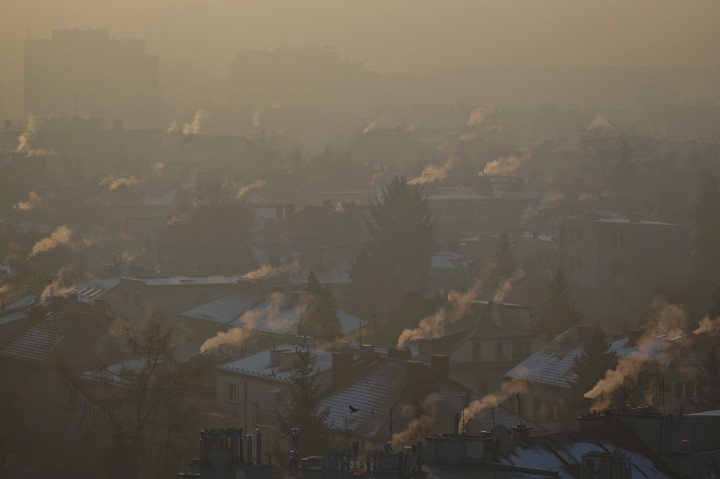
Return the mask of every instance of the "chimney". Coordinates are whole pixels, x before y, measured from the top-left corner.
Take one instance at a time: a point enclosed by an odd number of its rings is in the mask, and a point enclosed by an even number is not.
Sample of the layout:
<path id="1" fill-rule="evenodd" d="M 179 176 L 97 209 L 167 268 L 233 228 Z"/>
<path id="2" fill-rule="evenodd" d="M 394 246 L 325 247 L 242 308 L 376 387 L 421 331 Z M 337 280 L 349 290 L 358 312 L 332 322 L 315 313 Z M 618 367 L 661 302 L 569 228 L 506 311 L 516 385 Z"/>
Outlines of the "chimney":
<path id="1" fill-rule="evenodd" d="M 491 301 L 489 303 L 491 320 L 495 323 L 498 328 L 503 329 L 503 302 L 495 302 Z"/>
<path id="2" fill-rule="evenodd" d="M 530 439 L 530 435 L 532 428 L 527 426 L 523 424 L 519 424 L 511 429 L 511 440 L 514 442 L 518 442 L 525 443 Z"/>
<path id="3" fill-rule="evenodd" d="M 405 360 L 412 360 L 412 352 L 407 348 L 401 349 L 390 348 L 388 351 L 388 359 Z"/>
<path id="4" fill-rule="evenodd" d="M 286 350 L 280 351 L 280 366 L 282 370 L 290 370 L 294 368 L 296 363 L 297 353 L 294 351 Z"/>
<path id="5" fill-rule="evenodd" d="M 337 385 L 346 383 L 350 377 L 353 369 L 353 357 L 352 353 L 337 352 L 332 354 L 332 384 Z"/>
<path id="6" fill-rule="evenodd" d="M 260 428 L 256 428 L 256 464 L 262 464 L 262 432 Z"/>
<path id="7" fill-rule="evenodd" d="M 287 349 L 271 349 L 269 352 L 269 362 L 268 367 L 277 367 L 281 365 L 281 357 L 282 353 L 291 351 Z"/>
<path id="8" fill-rule="evenodd" d="M 449 356 L 437 354 L 433 354 L 431 357 L 431 376 L 434 381 L 443 381 L 448 380 L 449 376 Z"/>

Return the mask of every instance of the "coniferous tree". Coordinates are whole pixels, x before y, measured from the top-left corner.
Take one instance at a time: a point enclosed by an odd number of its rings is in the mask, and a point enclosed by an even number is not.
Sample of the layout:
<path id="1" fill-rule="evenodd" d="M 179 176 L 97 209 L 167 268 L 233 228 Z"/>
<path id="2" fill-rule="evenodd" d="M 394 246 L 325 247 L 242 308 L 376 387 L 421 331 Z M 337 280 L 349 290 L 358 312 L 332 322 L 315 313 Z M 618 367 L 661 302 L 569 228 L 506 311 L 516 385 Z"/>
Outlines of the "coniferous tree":
<path id="1" fill-rule="evenodd" d="M 581 312 L 576 309 L 574 301 L 570 299 L 566 278 L 559 267 L 550 282 L 546 294 L 545 301 L 538 314 L 538 329 L 549 337 L 552 337 L 564 331 L 570 327 L 581 322 L 583 316 Z"/>
<path id="2" fill-rule="evenodd" d="M 499 286 L 504 281 L 512 277 L 517 271 L 518 267 L 512 249 L 509 236 L 507 231 L 503 231 L 496 253 L 495 264 L 490 280 L 493 290 Z"/>
<path id="3" fill-rule="evenodd" d="M 700 373 L 698 377 L 700 401 L 704 410 L 715 410 L 720 408 L 720 356 L 713 346 L 705 356 L 700 367 Z"/>
<path id="4" fill-rule="evenodd" d="M 571 384 L 569 401 L 571 406 L 583 405 L 583 396 L 587 392 L 604 376 L 605 371 L 614 367 L 616 356 L 612 353 L 608 352 L 608 342 L 605 333 L 597 325 L 591 329 L 580 329 L 581 338 L 583 345 L 583 350 L 580 356 L 575 359 L 572 369 L 576 376 L 576 380 Z"/>
<path id="5" fill-rule="evenodd" d="M 425 285 L 427 272 L 435 249 L 436 233 L 436 224 L 432 217 L 428 203 L 424 197 L 421 186 L 416 184 L 408 184 L 406 177 L 395 177 L 381 189 L 381 198 L 370 205 L 371 220 L 367 222 L 369 237 L 364 249 L 358 256 L 350 272 L 353 282 L 354 308 L 364 313 L 375 313 L 387 310 L 398 305 L 404 292 L 422 289 Z"/>
<path id="6" fill-rule="evenodd" d="M 320 285 L 314 273 L 311 271 L 308 277 L 307 297 L 308 305 L 303 313 L 301 328 L 301 334 L 310 336 L 327 341 L 331 341 L 337 338 L 341 333 L 339 321 L 337 315 L 338 306 L 332 290 L 329 285 Z"/>
<path id="7" fill-rule="evenodd" d="M 720 249 L 718 245 L 720 241 L 720 192 L 717 179 L 708 175 L 705 180 L 704 186 L 699 199 L 692 212 L 692 217 L 696 226 L 695 244 L 696 250 L 696 272 L 698 279 L 706 283 L 717 284 L 720 279 Z"/>
<path id="8" fill-rule="evenodd" d="M 325 421 L 329 415 L 329 410 L 318 410 L 317 407 L 322 389 L 322 384 L 316 366 L 316 358 L 308 351 L 298 351 L 294 368 L 288 382 L 288 391 L 283 395 L 280 405 L 274 410 L 282 431 L 289 435 L 293 427 L 298 427 L 303 437 L 313 439 L 306 442 L 304 453 L 323 453 L 328 445 Z"/>

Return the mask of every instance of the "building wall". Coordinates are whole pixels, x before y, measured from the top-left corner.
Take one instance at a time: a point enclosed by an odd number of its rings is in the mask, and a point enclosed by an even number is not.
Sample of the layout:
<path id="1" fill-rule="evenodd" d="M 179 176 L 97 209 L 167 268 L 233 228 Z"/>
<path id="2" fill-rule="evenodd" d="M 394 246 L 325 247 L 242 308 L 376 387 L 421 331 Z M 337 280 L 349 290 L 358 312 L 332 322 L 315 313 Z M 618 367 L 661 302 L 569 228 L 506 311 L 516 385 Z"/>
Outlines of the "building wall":
<path id="1" fill-rule="evenodd" d="M 151 118 L 158 118 L 161 101 L 158 79 L 158 56 L 145 54 L 144 40 L 112 40 L 108 31 L 98 30 L 62 30 L 53 32 L 50 39 L 26 39 L 24 46 L 24 113 L 45 116 L 84 115 L 104 115 L 137 123 L 146 123 Z"/>
<path id="2" fill-rule="evenodd" d="M 660 223 L 566 217 L 561 229 L 561 265 L 569 280 L 570 286 L 583 310 L 590 315 L 610 313 L 627 313 L 653 294 L 656 287 L 664 282 L 675 282 L 692 274 L 689 231 L 681 226 Z"/>

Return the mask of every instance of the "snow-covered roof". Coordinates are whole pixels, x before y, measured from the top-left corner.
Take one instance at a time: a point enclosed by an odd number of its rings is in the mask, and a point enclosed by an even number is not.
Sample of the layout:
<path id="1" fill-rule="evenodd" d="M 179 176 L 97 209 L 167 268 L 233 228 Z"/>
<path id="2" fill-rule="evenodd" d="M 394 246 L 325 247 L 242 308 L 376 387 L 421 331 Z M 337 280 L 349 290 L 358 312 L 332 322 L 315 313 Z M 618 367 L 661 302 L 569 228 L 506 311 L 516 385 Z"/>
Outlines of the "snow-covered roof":
<path id="1" fill-rule="evenodd" d="M 583 352 L 582 341 L 579 334 L 579 328 L 574 326 L 559 335 L 545 345 L 539 350 L 508 371 L 504 376 L 564 388 L 569 388 L 571 384 L 577 380 L 577 376 L 573 369 L 574 362 Z M 610 343 L 609 351 L 615 352 L 628 343 L 628 338 L 618 333 L 605 331 L 606 335 Z"/>
<path id="2" fill-rule="evenodd" d="M 111 290 L 118 286 L 120 282 L 120 278 L 117 277 L 113 278 L 92 278 L 85 283 L 79 286 L 69 293 L 77 295 L 78 302 L 79 301 L 87 303 L 91 303 L 98 299 L 105 297 Z"/>
<path id="3" fill-rule="evenodd" d="M 260 292 L 253 291 L 224 297 L 196 307 L 182 313 L 181 316 L 186 317 L 211 321 L 224 324 L 228 324 L 242 315 L 247 311 L 256 306 L 261 302 L 262 296 Z"/>
<path id="4" fill-rule="evenodd" d="M 271 350 L 268 349 L 232 362 L 221 365 L 219 369 L 226 372 L 243 374 L 281 382 L 287 381 L 292 376 L 292 370 L 284 369 L 279 365 L 271 365 Z M 309 351 L 315 358 L 315 370 L 320 373 L 330 370 L 332 367 L 332 352 L 328 351 L 310 348 Z M 276 350 L 298 351 L 301 349 L 296 345 L 286 344 L 276 348 Z"/>

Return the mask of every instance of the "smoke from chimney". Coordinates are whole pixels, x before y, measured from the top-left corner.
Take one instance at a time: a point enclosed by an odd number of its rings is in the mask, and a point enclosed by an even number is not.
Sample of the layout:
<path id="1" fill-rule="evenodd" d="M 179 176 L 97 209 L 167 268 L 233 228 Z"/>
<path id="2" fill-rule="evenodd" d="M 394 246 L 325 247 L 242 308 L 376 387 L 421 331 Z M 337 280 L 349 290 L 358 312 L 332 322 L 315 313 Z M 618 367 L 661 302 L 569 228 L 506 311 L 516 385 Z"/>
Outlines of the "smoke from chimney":
<path id="1" fill-rule="evenodd" d="M 432 165 L 425 166 L 420 176 L 419 176 L 408 181 L 408 184 L 425 184 L 439 181 L 447 177 L 449 171 L 460 164 L 460 159 L 456 154 L 451 154 L 447 162 L 443 165 L 439 167 Z"/>
<path id="2" fill-rule="evenodd" d="M 252 191 L 263 188 L 267 183 L 264 179 L 259 179 L 241 188 L 236 195 L 237 199 L 240 199 Z"/>
<path id="3" fill-rule="evenodd" d="M 512 291 L 513 284 L 517 281 L 521 280 L 525 275 L 524 270 L 518 270 L 512 277 L 504 280 L 493 293 L 492 302 L 503 302 L 504 298 Z"/>
<path id="4" fill-rule="evenodd" d="M 502 157 L 487 163 L 482 172 L 478 175 L 483 176 L 487 175 L 492 176 L 506 176 L 516 171 L 519 167 L 530 159 L 530 152 L 526 152 L 519 156 L 514 154 L 507 157 Z"/>
<path id="5" fill-rule="evenodd" d="M 394 450 L 400 450 L 403 446 L 423 442 L 425 437 L 432 433 L 432 429 L 437 415 L 438 406 L 434 396 L 430 395 L 423 402 L 419 407 L 411 404 L 406 405 L 400 410 L 400 414 L 406 418 L 412 418 L 404 431 L 392 434 L 392 446 Z"/>
<path id="6" fill-rule="evenodd" d="M 55 195 L 51 192 L 44 196 L 39 195 L 33 191 L 29 191 L 29 200 L 25 202 L 19 202 L 12 207 L 15 209 L 21 211 L 31 211 L 42 207 L 46 207 L 48 203 Z"/>
<path id="7" fill-rule="evenodd" d="M 250 272 L 243 275 L 243 279 L 258 279 L 270 277 L 297 271 L 300 267 L 299 260 L 294 260 L 293 262 L 283 265 L 274 267 L 266 263 L 256 270 Z"/>
<path id="8" fill-rule="evenodd" d="M 475 300 L 481 289 L 482 283 L 478 281 L 466 293 L 459 293 L 455 291 L 451 291 L 448 295 L 448 305 L 432 315 L 422 319 L 416 329 L 405 329 L 398 338 L 397 344 L 396 348 L 403 348 L 409 341 L 420 339 L 431 339 L 441 337 L 444 333 L 446 327 L 451 325 L 464 317 L 469 311 L 473 301 Z"/>
<path id="9" fill-rule="evenodd" d="M 501 383 L 499 390 L 491 394 L 485 395 L 481 399 L 472 401 L 463 411 L 462 417 L 465 421 L 460 423 L 458 433 L 461 434 L 464 432 L 466 423 L 473 419 L 481 413 L 483 409 L 497 407 L 510 396 L 527 392 L 527 385 L 524 381 L 516 379 L 512 379 Z"/>
<path id="10" fill-rule="evenodd" d="M 63 266 L 58 271 L 54 280 L 44 288 L 41 297 L 43 301 L 53 296 L 61 296 L 71 291 L 85 281 L 90 278 L 90 274 L 81 263 L 72 263 Z"/>
<path id="11" fill-rule="evenodd" d="M 603 378 L 599 380 L 593 388 L 584 394 L 584 398 L 593 399 L 592 409 L 603 410 L 611 406 L 613 401 L 613 394 L 623 385 L 629 383 L 636 383 L 645 364 L 656 351 L 652 348 L 656 345 L 655 341 L 661 336 L 671 337 L 682 336 L 687 323 L 687 314 L 682 306 L 668 303 L 662 298 L 658 297 L 651 302 L 651 317 L 646 330 L 638 341 L 637 350 L 625 357 L 620 357 L 615 369 L 607 370 Z"/>

